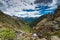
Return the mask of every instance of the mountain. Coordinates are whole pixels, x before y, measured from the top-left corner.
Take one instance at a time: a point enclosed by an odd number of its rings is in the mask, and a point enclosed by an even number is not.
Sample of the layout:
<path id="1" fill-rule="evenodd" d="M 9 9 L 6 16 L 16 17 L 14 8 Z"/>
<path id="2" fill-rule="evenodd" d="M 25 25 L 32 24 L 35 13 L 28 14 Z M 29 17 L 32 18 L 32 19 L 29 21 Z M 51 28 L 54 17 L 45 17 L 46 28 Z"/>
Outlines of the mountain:
<path id="1" fill-rule="evenodd" d="M 1 36 L 2 34 L 5 34 L 3 35 L 4 36 L 4 38 L 10 38 L 12 36 L 14 37 L 14 34 L 16 36 L 16 33 L 18 37 L 17 37 L 17 40 L 19 38 L 19 40 L 20 40 L 20 36 L 24 40 L 27 38 L 27 40 L 29 39 L 29 40 L 34 39 L 34 37 L 36 37 L 36 34 L 37 34 L 37 37 L 39 37 L 39 38 L 46 38 L 47 39 L 50 40 L 50 37 L 54 35 L 54 36 L 56 35 L 57 36 L 60 37 L 60 6 L 58 6 L 58 8 L 55 11 L 53 15 L 52 13 L 49 13 L 45 15 L 43 15 L 39 17 L 38 18 L 36 17 L 36 18 L 31 17 L 31 18 L 26 17 L 26 18 L 16 17 L 16 16 L 10 16 L 2 12 L 2 11 L 0 11 L 0 36 L 2 39 L 3 37 Z M 12 39 L 8 39 L 8 40 L 12 40 Z M 35 36 L 32 35 L 34 34 Z M 11 29 L 13 29 L 12 31 Z M 20 32 L 21 30 L 22 32 Z M 33 33 L 36 33 L 36 34 Z M 8 34 L 8 37 L 7 34 Z M 13 30 L 15 30 L 13 31 Z M 13 33 L 11 34 L 11 33 Z M 26 33 L 28 33 L 26 34 Z M 32 33 L 30 34 L 30 33 Z M 27 35 L 27 34 L 29 34 Z M 7 29 L 8 28 L 8 29 Z M 10 28 L 11 28 L 11 29 Z M 32 38 L 31 38 L 32 37 Z M 24 38 L 24 39 L 23 38 Z"/>
<path id="2" fill-rule="evenodd" d="M 3 23 L 3 25 L 14 27 L 21 27 L 22 23 L 22 22 L 17 19 L 12 18 L 11 16 L 7 15 L 0 11 L 0 23 Z"/>
<path id="3" fill-rule="evenodd" d="M 4 26 L 5 27 L 10 27 L 14 29 L 15 31 L 15 29 L 19 29 L 26 32 L 30 32 L 34 26 L 36 26 L 37 23 L 44 18 L 43 16 L 39 17 L 35 17 L 34 19 L 33 17 L 27 18 L 29 17 L 24 18 L 13 16 L 8 15 L 4 13 L 1 11 L 0 12 L 0 25 Z"/>
<path id="4" fill-rule="evenodd" d="M 1 10 L 0 12 L 0 26 L 2 27 L 6 27 L 11 28 L 15 30 L 21 30 L 26 32 L 30 32 L 30 28 L 29 25 L 27 25 L 21 20 L 17 17 L 10 16 L 6 14 L 4 14 Z"/>
<path id="5" fill-rule="evenodd" d="M 38 22 L 34 28 L 33 26 L 33 31 L 32 32 L 37 34 L 39 38 L 45 38 L 49 40 L 50 40 L 50 37 L 54 35 L 55 37 L 55 35 L 59 37 L 60 37 L 60 6 L 57 6 L 59 7 L 55 10 L 54 14 L 49 14 L 45 15 L 43 19 Z"/>
<path id="6" fill-rule="evenodd" d="M 26 23 L 28 23 L 33 21 L 38 18 L 34 17 L 36 18 L 31 17 L 29 18 L 30 17 L 21 18 L 20 16 L 20 19 L 24 21 Z"/>

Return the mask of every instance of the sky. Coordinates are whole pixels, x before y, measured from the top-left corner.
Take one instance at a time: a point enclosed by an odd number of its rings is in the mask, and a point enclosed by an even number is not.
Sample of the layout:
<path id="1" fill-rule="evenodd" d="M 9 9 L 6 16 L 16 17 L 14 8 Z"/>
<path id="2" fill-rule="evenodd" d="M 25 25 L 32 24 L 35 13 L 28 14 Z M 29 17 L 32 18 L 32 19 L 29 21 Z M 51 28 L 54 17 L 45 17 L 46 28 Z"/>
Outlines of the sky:
<path id="1" fill-rule="evenodd" d="M 52 13 L 54 13 L 54 10 L 58 7 L 56 6 L 60 5 L 60 0 L 0 0 L 0 10 L 4 12 L 4 13 L 10 15 L 11 16 L 15 15 L 14 16 L 26 18 L 24 17 L 39 17 L 45 14 Z"/>

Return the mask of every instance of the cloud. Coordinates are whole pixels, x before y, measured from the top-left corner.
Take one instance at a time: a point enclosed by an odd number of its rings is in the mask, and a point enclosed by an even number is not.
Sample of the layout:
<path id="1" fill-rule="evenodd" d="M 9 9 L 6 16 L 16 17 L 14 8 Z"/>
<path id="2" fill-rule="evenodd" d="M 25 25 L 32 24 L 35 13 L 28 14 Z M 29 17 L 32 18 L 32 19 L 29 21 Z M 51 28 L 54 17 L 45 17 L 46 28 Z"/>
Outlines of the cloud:
<path id="1" fill-rule="evenodd" d="M 12 10 L 10 14 L 10 12 L 3 12 L 7 14 L 8 14 L 12 16 L 14 15 L 20 17 L 40 17 L 41 15 L 40 16 L 38 11 L 30 12 L 20 11 L 22 12 L 12 12 Z M 11 14 L 12 14 L 13 15 L 11 15 Z"/>
<path id="2" fill-rule="evenodd" d="M 38 3 L 51 3 L 53 1 L 51 0 L 37 0 L 35 1 L 36 5 Z"/>
<path id="3" fill-rule="evenodd" d="M 59 3 L 59 0 L 52 0 L 54 1 L 50 0 L 16 0 L 18 1 L 14 0 L 1 0 L 0 3 L 0 10 L 1 10 L 6 14 L 13 16 L 14 15 L 20 17 L 39 17 L 43 14 L 45 13 L 45 14 L 50 12 L 54 12 L 54 11 L 57 7 Z M 35 1 L 36 3 L 37 4 L 34 3 Z M 41 2 L 41 3 L 40 4 L 40 2 Z M 46 2 L 47 2 L 47 3 L 46 4 Z M 39 7 L 39 5 L 40 5 L 40 6 Z M 37 8 L 36 9 L 36 7 L 37 7 Z"/>
<path id="4" fill-rule="evenodd" d="M 57 5 L 53 6 L 50 6 L 50 8 L 44 10 L 55 10 L 57 7 Z"/>
<path id="5" fill-rule="evenodd" d="M 52 0 L 52 4 L 51 2 L 50 6 L 53 6 L 57 4 L 57 0 Z"/>
<path id="6" fill-rule="evenodd" d="M 35 8 L 35 4 L 33 4 L 34 2 L 32 2 L 36 0 L 31 0 L 33 1 L 29 0 L 16 0 L 18 1 L 14 0 L 1 0 L 0 5 L 2 3 L 4 6 L 1 5 L 3 7 L 0 7 L 1 8 L 0 11 L 1 9 L 4 13 L 12 16 L 13 15 L 20 17 L 31 17 L 29 16 L 33 17 L 37 16 L 35 17 L 39 16 L 37 14 L 39 13 L 35 11 L 31 12 L 26 12 L 22 10 L 25 9 L 30 9 L 34 10 Z M 5 9 L 5 10 L 4 11 L 4 9 Z M 31 3 L 32 3 L 32 4 L 31 4 Z"/>

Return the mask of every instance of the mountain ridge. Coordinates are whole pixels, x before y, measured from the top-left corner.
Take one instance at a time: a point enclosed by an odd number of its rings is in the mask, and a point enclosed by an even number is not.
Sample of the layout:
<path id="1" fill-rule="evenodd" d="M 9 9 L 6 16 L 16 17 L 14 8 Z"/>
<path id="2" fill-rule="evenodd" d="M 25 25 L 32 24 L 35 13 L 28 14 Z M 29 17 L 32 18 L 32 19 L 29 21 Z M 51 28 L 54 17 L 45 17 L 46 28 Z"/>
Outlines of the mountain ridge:
<path id="1" fill-rule="evenodd" d="M 9 27 L 15 30 L 18 30 L 16 29 L 20 30 L 27 32 L 29 32 L 30 28 L 29 26 L 25 24 L 22 20 L 18 19 L 18 17 L 14 17 L 4 14 L 1 10 L 0 13 L 0 25 L 3 27 Z M 25 30 L 23 30 L 23 29 L 24 29 Z"/>
<path id="2" fill-rule="evenodd" d="M 36 26 L 34 27 L 32 32 L 37 34 L 39 38 L 45 38 L 49 40 L 50 40 L 50 37 L 54 35 L 58 36 L 59 37 L 60 37 L 59 33 L 60 35 L 59 31 L 60 33 L 60 6 L 57 6 L 59 7 L 55 10 L 54 14 L 49 14 L 45 15 L 44 19 L 42 21 L 38 22 Z"/>

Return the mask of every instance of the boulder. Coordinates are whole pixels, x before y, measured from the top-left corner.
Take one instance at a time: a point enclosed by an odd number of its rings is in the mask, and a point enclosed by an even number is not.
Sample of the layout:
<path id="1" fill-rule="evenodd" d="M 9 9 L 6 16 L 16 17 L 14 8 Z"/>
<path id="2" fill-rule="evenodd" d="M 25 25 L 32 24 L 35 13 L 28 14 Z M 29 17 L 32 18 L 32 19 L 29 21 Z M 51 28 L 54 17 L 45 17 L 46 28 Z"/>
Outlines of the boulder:
<path id="1" fill-rule="evenodd" d="M 48 40 L 44 38 L 41 38 L 43 39 L 39 39 L 42 40 Z"/>
<path id="2" fill-rule="evenodd" d="M 51 36 L 51 40 L 60 40 L 60 38 L 57 36 Z"/>

